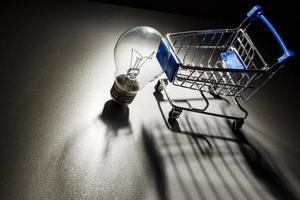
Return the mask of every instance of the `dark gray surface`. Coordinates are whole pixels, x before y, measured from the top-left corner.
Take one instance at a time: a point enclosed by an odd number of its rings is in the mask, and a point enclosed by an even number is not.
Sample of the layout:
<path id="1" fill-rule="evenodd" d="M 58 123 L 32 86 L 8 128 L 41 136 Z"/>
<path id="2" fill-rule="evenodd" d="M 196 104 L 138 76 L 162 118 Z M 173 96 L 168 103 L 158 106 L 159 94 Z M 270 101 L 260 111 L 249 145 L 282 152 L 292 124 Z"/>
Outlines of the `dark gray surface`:
<path id="1" fill-rule="evenodd" d="M 156 199 L 160 196 L 164 199 L 165 192 L 173 199 L 223 198 L 228 199 L 266 199 L 278 197 L 271 184 L 263 181 L 264 177 L 254 173 L 238 144 L 212 139 L 213 149 L 210 156 L 203 155 L 193 139 L 189 137 L 174 135 L 165 126 L 153 95 L 153 84 L 146 86 L 129 108 L 129 122 L 120 127 L 110 123 L 113 117 L 103 118 L 103 107 L 110 98 L 109 91 L 113 81 L 114 64 L 113 59 L 113 47 L 119 35 L 129 28 L 141 25 L 153 26 L 163 34 L 169 32 L 222 27 L 222 23 L 141 10 L 88 2 L 72 4 L 30 5 L 6 6 L 1 31 L 1 129 L 1 162 L 0 199 Z M 292 190 L 298 190 L 299 172 L 299 90 L 297 71 L 286 67 L 247 105 L 250 114 L 243 132 L 256 146 L 267 160 L 272 160 L 281 170 L 292 186 L 287 186 Z M 210 135 L 220 135 L 234 137 L 225 121 L 212 119 L 201 116 L 184 114 L 190 119 L 198 124 L 193 131 Z M 191 129 L 185 122 L 181 122 L 186 129 Z M 258 171 L 262 168 L 253 169 Z"/>

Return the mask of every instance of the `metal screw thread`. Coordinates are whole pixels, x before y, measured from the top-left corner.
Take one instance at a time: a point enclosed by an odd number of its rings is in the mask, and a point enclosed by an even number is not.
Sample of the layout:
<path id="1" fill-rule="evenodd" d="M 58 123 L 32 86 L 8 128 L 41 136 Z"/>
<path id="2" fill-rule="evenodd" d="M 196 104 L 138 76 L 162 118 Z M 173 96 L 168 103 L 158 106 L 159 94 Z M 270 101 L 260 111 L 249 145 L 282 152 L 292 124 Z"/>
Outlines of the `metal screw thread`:
<path id="1" fill-rule="evenodd" d="M 121 104 L 122 105 L 127 105 L 131 103 L 134 99 L 136 95 L 136 93 L 132 93 L 125 91 L 121 89 L 120 88 L 116 83 L 115 81 L 110 91 L 112 100 L 113 100 L 117 103 Z"/>

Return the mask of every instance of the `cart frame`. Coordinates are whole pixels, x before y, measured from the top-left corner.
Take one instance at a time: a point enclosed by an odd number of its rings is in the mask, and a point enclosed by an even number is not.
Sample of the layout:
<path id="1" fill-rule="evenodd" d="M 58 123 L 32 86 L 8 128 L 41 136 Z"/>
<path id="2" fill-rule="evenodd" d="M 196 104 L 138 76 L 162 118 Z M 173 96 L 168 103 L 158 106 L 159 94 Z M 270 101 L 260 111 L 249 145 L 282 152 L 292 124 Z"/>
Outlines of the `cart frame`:
<path id="1" fill-rule="evenodd" d="M 279 71 L 283 67 L 286 60 L 295 55 L 292 51 L 288 50 L 285 44 L 275 29 L 265 16 L 260 6 L 254 6 L 247 14 L 247 16 L 236 29 L 223 29 L 192 31 L 169 33 L 162 39 L 156 56 L 168 79 L 160 79 L 154 88 L 156 92 L 164 92 L 173 109 L 169 113 L 169 119 L 177 119 L 183 110 L 221 117 L 233 120 L 232 128 L 237 129 L 241 128 L 248 114 L 247 110 L 240 103 L 245 103 Z M 282 48 L 283 54 L 275 62 L 268 64 L 263 57 L 252 41 L 247 32 L 252 22 L 259 18 L 270 30 Z M 188 107 L 179 106 L 177 100 L 171 98 L 167 90 L 168 81 L 174 85 L 199 91 L 205 103 L 204 108 L 195 108 L 187 101 Z M 205 93 L 208 93 L 216 98 L 222 98 L 219 96 L 230 96 L 239 109 L 243 112 L 243 116 L 234 116 L 208 112 L 206 111 L 209 106 L 209 102 Z"/>

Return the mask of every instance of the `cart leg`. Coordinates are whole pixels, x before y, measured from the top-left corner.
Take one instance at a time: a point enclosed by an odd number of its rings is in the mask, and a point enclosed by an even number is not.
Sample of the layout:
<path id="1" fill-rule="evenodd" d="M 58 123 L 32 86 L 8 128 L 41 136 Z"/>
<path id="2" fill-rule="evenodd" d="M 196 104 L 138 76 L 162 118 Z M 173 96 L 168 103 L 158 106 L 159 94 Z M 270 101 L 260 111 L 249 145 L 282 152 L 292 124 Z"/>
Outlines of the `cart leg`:
<path id="1" fill-rule="evenodd" d="M 232 126 L 233 130 L 240 130 L 242 127 L 244 123 L 244 119 L 237 119 L 233 121 Z"/>
<path id="2" fill-rule="evenodd" d="M 165 86 L 169 85 L 168 84 L 168 80 L 166 79 L 162 79 L 158 80 L 158 81 L 154 88 L 155 90 L 155 92 L 161 92 L 163 89 L 162 81 L 163 81 Z"/>
<path id="3" fill-rule="evenodd" d="M 223 98 L 219 95 L 212 92 L 208 93 L 214 98 L 217 99 L 221 99 Z"/>
<path id="4" fill-rule="evenodd" d="M 169 113 L 169 118 L 172 119 L 178 119 L 181 113 L 182 113 L 182 109 L 174 107 L 173 107 Z"/>
<path id="5" fill-rule="evenodd" d="M 215 85 L 212 85 L 209 91 L 209 94 L 215 98 L 216 99 L 221 99 L 221 97 L 217 92 L 216 94 L 216 90 L 219 88 Z"/>

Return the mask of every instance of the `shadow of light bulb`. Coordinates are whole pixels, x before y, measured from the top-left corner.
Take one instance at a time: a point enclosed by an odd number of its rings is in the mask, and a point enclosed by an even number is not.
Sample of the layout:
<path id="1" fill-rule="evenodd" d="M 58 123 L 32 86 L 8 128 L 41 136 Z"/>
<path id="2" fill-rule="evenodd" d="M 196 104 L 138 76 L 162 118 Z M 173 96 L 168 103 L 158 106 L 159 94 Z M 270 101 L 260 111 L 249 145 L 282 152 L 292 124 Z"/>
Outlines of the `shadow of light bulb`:
<path id="1" fill-rule="evenodd" d="M 118 104 L 110 99 L 105 104 L 102 112 L 98 118 L 92 121 L 85 126 L 71 133 L 66 139 L 60 149 L 56 150 L 47 167 L 47 177 L 49 177 L 49 171 L 54 171 L 55 173 L 48 182 L 52 183 L 56 186 L 54 199 L 118 199 L 120 194 L 126 199 L 143 199 L 148 191 L 147 184 L 143 178 L 147 175 L 140 152 L 143 150 L 133 136 L 129 116 L 129 110 L 128 106 Z"/>
<path id="2" fill-rule="evenodd" d="M 104 148 L 103 156 L 106 157 L 108 153 L 110 145 L 111 139 L 115 137 L 128 135 L 132 133 L 132 130 L 131 125 L 129 121 L 129 110 L 128 106 L 124 105 L 121 105 L 111 100 L 110 100 L 105 103 L 102 113 L 99 117 L 106 126 L 107 127 L 105 135 Z"/>
<path id="3" fill-rule="evenodd" d="M 125 32 L 120 36 L 115 46 L 114 51 L 114 57 L 116 70 L 115 71 L 115 80 L 111 92 L 112 99 L 116 102 L 123 105 L 127 105 L 131 103 L 135 97 L 138 91 L 142 89 L 146 84 L 154 80 L 160 76 L 163 72 L 163 71 L 155 56 L 159 46 L 162 36 L 158 31 L 150 27 L 144 26 L 139 26 L 141 27 L 136 27 Z"/>

